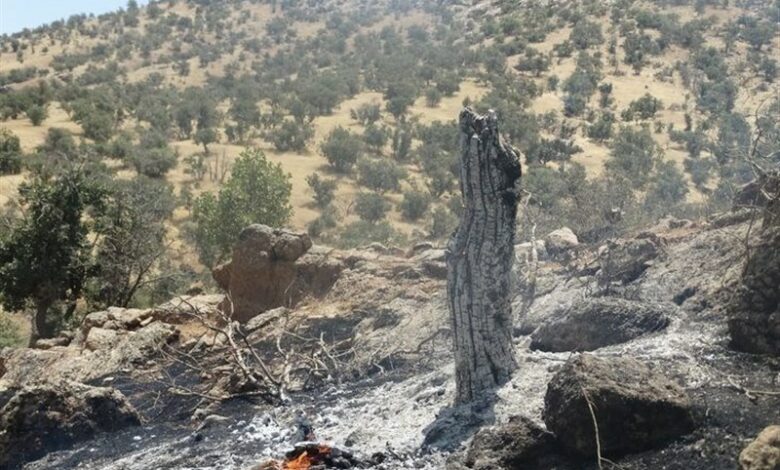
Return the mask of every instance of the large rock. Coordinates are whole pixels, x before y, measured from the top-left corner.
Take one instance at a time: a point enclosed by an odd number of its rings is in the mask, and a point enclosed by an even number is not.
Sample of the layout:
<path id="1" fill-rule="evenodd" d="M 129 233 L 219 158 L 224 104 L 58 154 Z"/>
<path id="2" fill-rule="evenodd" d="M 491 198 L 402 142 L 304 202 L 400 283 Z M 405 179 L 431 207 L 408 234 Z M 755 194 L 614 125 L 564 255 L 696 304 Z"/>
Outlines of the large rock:
<path id="1" fill-rule="evenodd" d="M 119 335 L 116 330 L 98 327 L 94 327 L 89 330 L 84 344 L 86 348 L 93 351 L 113 348 L 119 342 Z"/>
<path id="2" fill-rule="evenodd" d="M 561 443 L 571 451 L 587 456 L 594 456 L 596 452 L 594 425 L 588 401 L 591 405 L 597 421 L 602 453 L 608 455 L 642 451 L 689 432 L 694 428 L 689 398 L 681 387 L 646 365 L 630 358 L 600 358 L 584 354 L 569 360 L 552 379 L 548 386 L 545 398 L 544 419 L 548 429 L 553 432 Z"/>
<path id="3" fill-rule="evenodd" d="M 140 424 L 140 417 L 124 396 L 115 389 L 92 387 L 72 382 L 25 387 L 19 389 L 0 411 L 0 468 L 12 468 L 24 462 L 38 458 L 49 452 L 67 447 L 91 437 L 100 432 L 110 432 Z"/>
<path id="4" fill-rule="evenodd" d="M 742 470 L 780 470 L 780 425 L 774 425 L 766 428 L 740 453 L 739 460 L 740 466 Z"/>
<path id="5" fill-rule="evenodd" d="M 545 246 L 548 253 L 552 256 L 558 256 L 579 245 L 579 241 L 575 233 L 571 229 L 564 227 L 548 234 L 544 239 Z"/>
<path id="6" fill-rule="evenodd" d="M 730 306 L 731 317 L 728 323 L 732 346 L 736 349 L 753 353 L 780 355 L 780 227 L 768 229 L 761 237 L 759 242 L 752 248 L 740 286 Z"/>
<path id="7" fill-rule="evenodd" d="M 82 329 L 86 332 L 93 327 L 97 327 L 112 330 L 128 329 L 127 330 L 135 329 L 141 326 L 144 321 L 152 316 L 153 312 L 151 309 L 138 309 L 130 308 L 110 307 L 104 311 L 93 312 L 87 315 L 82 323 Z"/>
<path id="8" fill-rule="evenodd" d="M 555 457 L 556 447 L 553 436 L 525 417 L 512 417 L 507 424 L 484 428 L 476 433 L 467 451 L 465 462 L 467 468 L 483 470 L 532 470 L 540 468 L 551 468 L 545 462 Z"/>
<path id="9" fill-rule="evenodd" d="M 307 234 L 272 228 L 262 225 L 251 225 L 242 231 L 233 250 L 232 260 L 214 269 L 213 276 L 219 286 L 228 292 L 229 296 L 221 305 L 223 310 L 231 313 L 234 319 L 244 322 L 271 308 L 293 305 L 308 293 L 320 295 L 329 289 L 342 269 L 340 263 L 329 259 L 324 253 L 315 253 L 310 256 L 304 256 L 313 245 Z"/>
<path id="10" fill-rule="evenodd" d="M 649 235 L 644 237 L 626 240 L 609 241 L 605 248 L 601 250 L 598 260 L 600 266 L 599 281 L 603 284 L 616 283 L 627 284 L 639 278 L 652 263 L 661 253 L 660 241 L 656 237 Z"/>
<path id="11" fill-rule="evenodd" d="M 554 352 L 573 351 L 590 351 L 609 345 L 623 343 L 643 335 L 663 329 L 670 323 L 668 313 L 673 310 L 673 305 L 656 304 L 609 297 L 601 297 L 582 300 L 563 310 L 535 331 L 532 336 L 531 349 Z"/>

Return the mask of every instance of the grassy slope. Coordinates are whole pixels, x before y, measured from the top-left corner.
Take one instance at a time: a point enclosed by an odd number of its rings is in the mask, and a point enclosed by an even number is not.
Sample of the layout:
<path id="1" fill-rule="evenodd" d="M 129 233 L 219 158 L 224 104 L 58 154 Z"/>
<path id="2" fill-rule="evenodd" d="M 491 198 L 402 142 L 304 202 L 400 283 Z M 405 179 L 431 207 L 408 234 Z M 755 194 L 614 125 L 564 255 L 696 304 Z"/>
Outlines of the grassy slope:
<path id="1" fill-rule="evenodd" d="M 305 177 L 314 172 L 328 173 L 325 160 L 319 153 L 319 143 L 330 130 L 339 125 L 359 130 L 349 116 L 349 110 L 362 103 L 383 100 L 380 93 L 364 92 L 340 104 L 330 116 L 319 117 L 315 120 L 316 140 L 304 154 L 276 152 L 269 143 L 256 138 L 252 143 L 265 150 L 271 159 L 279 163 L 292 175 L 294 216 L 291 225 L 301 229 L 319 213 L 311 204 L 311 194 L 305 182 Z M 665 124 L 673 123 L 678 130 L 684 125 L 684 105 L 693 110 L 695 104 L 676 73 L 671 81 L 662 81 L 654 76 L 661 68 L 673 65 L 675 61 L 687 59 L 688 52 L 672 46 L 663 56 L 653 58 L 653 63 L 636 76 L 628 66 L 621 63 L 616 71 L 605 64 L 605 80 L 614 84 L 615 111 L 619 112 L 635 99 L 648 92 L 661 99 L 666 107 L 658 119 Z M 196 58 L 190 59 L 191 73 L 186 77 L 177 76 L 172 64 L 154 64 L 155 58 L 165 51 L 153 51 L 149 66 L 136 57 L 119 64 L 125 68 L 128 82 L 142 80 L 154 72 L 162 74 L 167 82 L 182 87 L 203 84 L 208 75 L 219 76 L 229 63 L 238 63 L 240 69 L 247 70 L 252 59 L 252 54 L 243 62 L 238 61 L 242 47 L 236 47 L 235 53 L 226 55 L 204 69 L 200 67 Z M 26 66 L 47 67 L 55 55 L 65 52 L 85 51 L 101 40 L 94 40 L 74 32 L 68 45 L 51 44 L 48 38 L 41 38 L 35 52 L 26 51 L 24 63 L 19 63 L 13 53 L 0 54 L 0 72 Z M 41 127 L 33 127 L 26 118 L 0 123 L 20 136 L 24 149 L 31 150 L 41 143 L 49 127 L 63 127 L 79 135 L 80 128 L 56 104 L 50 108 L 50 116 Z M 454 119 L 464 98 L 477 99 L 488 90 L 473 81 L 465 81 L 457 95 L 445 99 L 435 108 L 426 108 L 423 97 L 419 99 L 411 111 L 423 122 Z M 589 141 L 579 130 L 574 141 L 584 150 L 573 158 L 583 164 L 591 175 L 600 174 L 609 151 L 608 146 Z M 245 16 L 249 19 L 239 27 L 258 37 L 265 36 L 265 23 L 274 16 L 269 5 L 255 5 L 246 3 L 240 11 L 231 11 L 233 17 Z M 754 89 L 761 79 L 745 78 L 737 103 L 737 111 L 750 112 L 764 96 L 778 90 L 756 93 Z M 388 16 L 366 29 L 377 31 L 387 25 L 407 27 L 413 24 L 427 25 L 434 21 L 419 10 L 399 18 Z M 352 179 L 340 178 L 337 205 L 348 221 L 354 218 L 349 211 L 353 196 L 359 189 Z M 556 111 L 560 115 L 563 107 L 562 92 L 545 92 L 532 103 L 532 112 Z M 541 84 L 552 74 L 563 80 L 574 70 L 574 57 L 558 61 L 554 59 L 551 70 L 538 79 Z M 667 158 L 680 163 L 685 157 L 684 149 L 669 141 L 667 132 L 653 135 L 665 150 Z M 0 204 L 14 196 L 17 185 L 23 180 L 24 175 L 0 177 Z M 530 45 L 546 53 L 569 36 L 570 28 L 562 28 L 549 34 L 544 43 Z M 293 27 L 298 37 L 313 35 L 324 26 L 322 22 L 296 22 Z M 738 16 L 742 11 L 732 6 L 728 9 L 707 9 L 703 15 L 717 17 L 720 22 Z M 231 161 L 242 149 L 240 145 L 213 144 L 213 152 Z M 200 151 L 199 147 L 190 141 L 173 142 L 182 157 Z M 167 177 L 178 188 L 189 179 L 180 164 Z M 696 14 L 691 7 L 676 7 L 666 9 L 678 14 L 682 22 L 694 18 Z M 403 221 L 394 209 L 389 218 L 397 227 L 408 233 L 415 228 Z M 169 10 L 181 15 L 192 16 L 195 10 L 180 1 Z M 208 181 L 208 175 L 195 191 L 216 190 L 218 183 Z M 719 38 L 712 36 L 707 40 L 715 47 L 723 44 Z M 176 220 L 184 220 L 187 211 L 178 210 Z M 600 18 L 605 35 L 608 27 L 607 18 Z M 608 57 L 606 41 L 600 48 L 604 58 Z M 139 33 L 148 21 L 142 13 Z M 82 65 L 74 71 L 75 76 L 88 66 Z M 390 199 L 399 200 L 400 194 L 391 194 Z M 622 60 L 622 49 L 618 46 L 618 57 Z M 413 179 L 417 169 L 412 167 L 410 173 Z M 508 63 L 512 66 L 515 58 L 510 57 Z M 48 51 L 43 53 L 44 45 L 48 46 Z M 774 49 L 780 44 L 776 38 Z M 28 86 L 31 82 L 14 86 Z M 585 121 L 573 120 L 580 125 Z M 693 191 L 690 197 L 698 198 Z M 160 4 L 164 10 L 168 4 Z"/>

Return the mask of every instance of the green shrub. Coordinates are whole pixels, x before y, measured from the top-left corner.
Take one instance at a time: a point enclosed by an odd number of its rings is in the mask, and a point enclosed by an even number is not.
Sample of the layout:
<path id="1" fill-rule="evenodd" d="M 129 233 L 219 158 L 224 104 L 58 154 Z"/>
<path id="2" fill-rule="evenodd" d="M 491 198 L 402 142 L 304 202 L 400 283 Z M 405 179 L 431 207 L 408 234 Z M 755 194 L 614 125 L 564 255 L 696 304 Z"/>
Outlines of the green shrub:
<path id="1" fill-rule="evenodd" d="M 449 236 L 454 230 L 457 227 L 458 221 L 457 217 L 449 210 L 446 207 L 440 206 L 432 211 L 430 234 L 432 238 L 437 239 L 443 238 Z"/>
<path id="2" fill-rule="evenodd" d="M 19 137 L 14 134 L 9 130 L 5 128 L 0 128 L 0 175 L 12 174 L 16 174 L 20 172 L 22 167 L 22 152 Z"/>
<path id="3" fill-rule="evenodd" d="M 195 201 L 193 211 L 193 220 L 197 225 L 194 236 L 201 260 L 206 266 L 211 266 L 229 253 L 240 232 L 248 225 L 256 223 L 279 227 L 287 223 L 292 213 L 292 208 L 289 203 L 292 187 L 290 180 L 291 176 L 283 171 L 281 165 L 271 163 L 259 149 L 248 148 L 241 153 L 234 163 L 230 177 L 217 194 L 205 193 Z"/>
<path id="4" fill-rule="evenodd" d="M 415 221 L 420 219 L 427 211 L 431 202 L 430 194 L 426 192 L 416 190 L 412 190 L 404 193 L 403 198 L 399 205 L 399 209 L 402 215 L 406 220 Z"/>
<path id="5" fill-rule="evenodd" d="M 382 158 L 377 159 L 371 158 L 367 158 L 360 161 L 358 168 L 358 182 L 368 188 L 379 192 L 396 191 L 400 189 L 400 181 L 406 177 L 406 171 L 393 161 L 388 159 Z"/>
<path id="6" fill-rule="evenodd" d="M 0 349 L 7 347 L 21 347 L 25 345 L 18 326 L 4 313 L 0 312 Z"/>
<path id="7" fill-rule="evenodd" d="M 386 221 L 376 222 L 371 222 L 360 220 L 347 225 L 340 232 L 338 238 L 334 240 L 334 244 L 341 248 L 353 248 L 362 247 L 376 242 L 386 245 L 396 245 L 403 244 L 405 237 L 394 229 L 390 223 Z"/>
<path id="8" fill-rule="evenodd" d="M 358 194 L 355 200 L 355 211 L 362 221 L 375 222 L 384 219 L 388 210 L 390 209 L 390 204 L 386 201 L 382 195 L 374 192 L 363 192 Z"/>
<path id="9" fill-rule="evenodd" d="M 34 127 L 40 126 L 43 122 L 48 116 L 48 107 L 45 105 L 32 104 L 27 108 L 26 113 L 27 116 L 30 120 Z"/>
<path id="10" fill-rule="evenodd" d="M 341 126 L 339 126 L 329 134 L 321 146 L 321 151 L 330 164 L 337 171 L 341 173 L 349 173 L 362 154 L 362 144 L 359 137 Z"/>
<path id="11" fill-rule="evenodd" d="M 314 199 L 317 206 L 321 208 L 327 207 L 334 199 L 337 186 L 336 180 L 330 179 L 322 179 L 317 173 L 313 173 L 306 178 L 307 184 L 314 193 Z"/>

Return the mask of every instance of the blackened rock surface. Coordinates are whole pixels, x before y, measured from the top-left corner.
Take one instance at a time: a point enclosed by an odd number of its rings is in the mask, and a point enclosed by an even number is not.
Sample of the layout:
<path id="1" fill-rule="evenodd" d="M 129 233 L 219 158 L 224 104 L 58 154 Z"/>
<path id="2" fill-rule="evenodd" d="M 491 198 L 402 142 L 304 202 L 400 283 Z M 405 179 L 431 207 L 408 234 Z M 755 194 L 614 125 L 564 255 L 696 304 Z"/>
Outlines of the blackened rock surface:
<path id="1" fill-rule="evenodd" d="M 14 468 L 22 463 L 39 457 L 49 452 L 68 447 L 102 432 L 113 432 L 129 426 L 140 425 L 140 417 L 122 394 L 115 389 L 88 386 L 72 382 L 63 382 L 55 385 L 49 384 L 19 388 L 12 398 L 8 400 L 0 411 L 0 468 Z"/>
<path id="2" fill-rule="evenodd" d="M 685 391 L 676 384 L 646 365 L 631 358 L 600 358 L 584 354 L 569 360 L 549 383 L 545 397 L 544 420 L 548 428 L 567 449 L 585 456 L 593 456 L 597 453 L 593 419 L 588 404 L 589 399 L 597 420 L 602 454 L 607 455 L 622 454 L 646 450 L 689 432 L 694 428 L 690 401 Z"/>
<path id="3" fill-rule="evenodd" d="M 546 431 L 525 417 L 516 416 L 511 418 L 507 424 L 483 428 L 475 435 L 467 451 L 465 462 L 466 468 L 485 470 L 527 470 L 545 468 L 551 468 L 552 463 L 560 460 L 560 452 L 552 434 Z"/>
<path id="4" fill-rule="evenodd" d="M 652 263 L 662 252 L 659 240 L 653 237 L 645 237 L 625 240 L 610 241 L 599 257 L 599 263 L 601 270 L 599 274 L 599 281 L 603 284 L 616 283 L 627 284 L 639 278 Z"/>
<path id="5" fill-rule="evenodd" d="M 730 307 L 731 317 L 728 323 L 732 346 L 736 349 L 747 352 L 780 355 L 780 227 L 770 230 L 762 236 L 758 245 L 753 247 L 742 279 L 742 283 Z"/>
<path id="6" fill-rule="evenodd" d="M 573 351 L 591 351 L 608 345 L 624 343 L 643 335 L 665 329 L 669 323 L 670 314 L 675 309 L 674 305 L 657 303 L 639 302 L 610 297 L 601 297 L 582 300 L 565 309 L 535 331 L 532 336 L 531 349 L 554 352 Z"/>

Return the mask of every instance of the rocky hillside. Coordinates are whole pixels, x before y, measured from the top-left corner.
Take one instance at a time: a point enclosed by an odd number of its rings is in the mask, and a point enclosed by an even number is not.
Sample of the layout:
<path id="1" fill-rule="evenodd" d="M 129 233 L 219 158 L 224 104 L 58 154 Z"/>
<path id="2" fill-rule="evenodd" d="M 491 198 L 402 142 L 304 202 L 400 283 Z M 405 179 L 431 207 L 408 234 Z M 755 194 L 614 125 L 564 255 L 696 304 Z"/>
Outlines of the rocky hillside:
<path id="1" fill-rule="evenodd" d="M 132 0 L 124 10 L 95 18 L 82 15 L 2 38 L 0 60 L 2 126 L 19 139 L 18 162 L 10 154 L 0 181 L 2 201 L 14 200 L 18 184 L 28 178 L 31 154 L 69 153 L 49 131 L 59 128 L 90 145 L 94 158 L 104 160 L 118 179 L 143 174 L 171 182 L 179 199 L 169 221 L 167 237 L 174 241 L 175 259 L 199 268 L 190 236 L 195 196 L 219 189 L 230 173 L 231 163 L 247 145 L 259 147 L 291 177 L 289 225 L 336 244 L 355 246 L 373 241 L 398 242 L 445 235 L 458 211 L 451 160 L 454 118 L 463 102 L 497 109 L 506 121 L 509 138 L 525 153 L 531 176 L 526 184 L 551 231 L 570 215 L 580 196 L 564 188 L 604 175 L 607 162 L 629 179 L 615 184 L 637 189 L 653 212 L 707 213 L 730 199 L 733 187 L 752 178 L 738 160 L 748 155 L 768 156 L 776 140 L 777 50 L 777 6 L 774 2 L 666 1 L 567 1 L 553 4 L 499 0 L 474 2 L 362 1 L 241 1 L 170 0 L 139 7 Z M 768 147 L 751 149 L 752 134 L 763 125 Z M 599 213 L 579 223 L 575 231 L 599 228 Z M 603 197 L 626 210 L 633 202 L 609 193 Z M 551 204 L 543 194 L 556 194 L 563 203 Z M 363 220 L 383 222 L 370 231 Z M 311 174 L 325 181 L 309 182 Z"/>
<path id="2" fill-rule="evenodd" d="M 133 469 L 150 468 L 294 468 L 292 461 L 324 462 L 325 468 L 656 469 L 765 469 L 777 464 L 777 425 L 780 420 L 777 303 L 777 228 L 772 206 L 764 212 L 750 209 L 726 213 L 704 224 L 669 217 L 653 228 L 599 245 L 583 244 L 565 228 L 534 243 L 517 244 L 514 341 L 519 368 L 488 410 L 451 409 L 454 386 L 448 314 L 444 298 L 444 251 L 424 243 L 407 252 L 378 245 L 359 251 L 327 250 L 310 246 L 306 235 L 254 226 L 245 231 L 231 261 L 216 270 L 231 296 L 185 296 L 149 310 L 115 309 L 88 314 L 80 328 L 30 349 L 5 349 L 0 356 L 0 440 L 6 467 L 32 469 L 55 468 Z M 273 278 L 252 276 L 250 259 L 265 260 L 264 272 L 290 271 L 297 293 L 273 305 L 261 305 L 250 293 L 280 288 Z M 223 321 L 222 312 L 234 305 L 266 311 L 241 324 Z M 744 307 L 749 295 L 760 295 L 768 308 Z M 57 414 L 41 411 L 34 403 L 44 403 Z M 105 422 L 104 413 L 123 417 Z"/>

